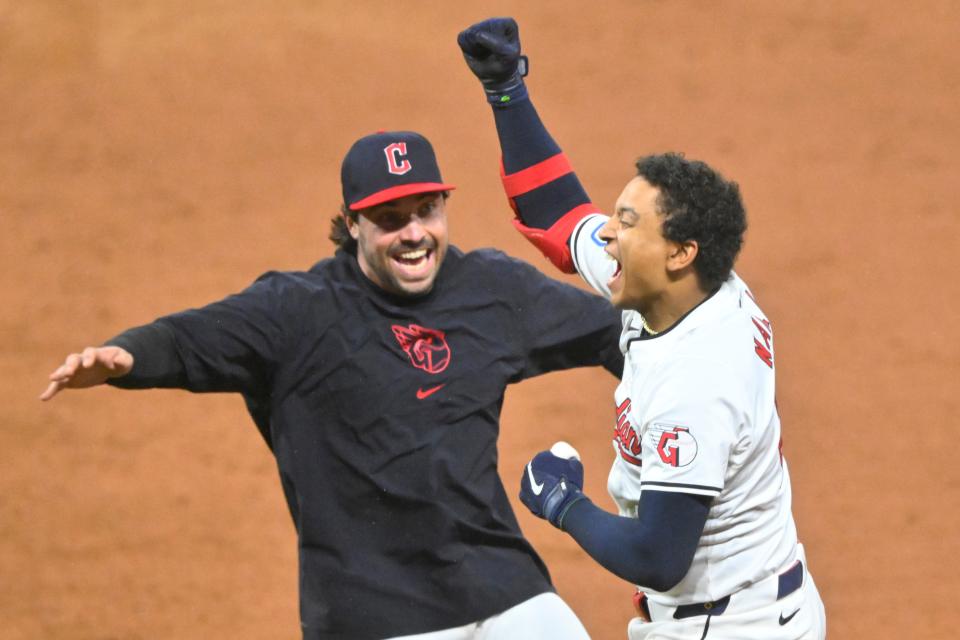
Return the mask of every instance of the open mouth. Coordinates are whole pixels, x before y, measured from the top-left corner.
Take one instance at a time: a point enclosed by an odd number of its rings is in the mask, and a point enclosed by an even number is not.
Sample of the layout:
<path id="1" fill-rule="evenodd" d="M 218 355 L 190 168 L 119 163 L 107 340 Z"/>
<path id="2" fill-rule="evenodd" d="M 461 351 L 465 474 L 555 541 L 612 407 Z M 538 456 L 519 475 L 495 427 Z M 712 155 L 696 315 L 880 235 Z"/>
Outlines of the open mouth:
<path id="1" fill-rule="evenodd" d="M 400 281 L 413 282 L 427 281 L 436 271 L 436 252 L 434 248 L 421 247 L 414 249 L 405 249 L 397 251 L 391 254 L 394 274 Z"/>
<path id="2" fill-rule="evenodd" d="M 608 289 L 612 291 L 619 285 L 619 282 L 622 271 L 622 266 L 620 262 L 615 258 L 608 254 L 609 258 L 615 262 L 616 266 L 615 270 L 607 282 Z"/>
<path id="3" fill-rule="evenodd" d="M 417 266 L 428 260 L 432 251 L 425 248 L 421 248 L 419 249 L 406 251 L 397 253 L 393 256 L 394 260 L 402 265 L 409 266 Z"/>

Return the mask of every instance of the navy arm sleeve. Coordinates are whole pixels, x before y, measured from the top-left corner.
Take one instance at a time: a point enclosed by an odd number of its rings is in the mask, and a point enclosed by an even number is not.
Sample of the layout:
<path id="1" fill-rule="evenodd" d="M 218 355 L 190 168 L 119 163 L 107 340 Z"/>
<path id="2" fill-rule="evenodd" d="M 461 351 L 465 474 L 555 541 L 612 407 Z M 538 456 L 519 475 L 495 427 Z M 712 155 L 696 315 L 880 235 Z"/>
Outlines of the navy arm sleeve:
<path id="1" fill-rule="evenodd" d="M 680 582 L 689 570 L 706 521 L 711 499 L 705 496 L 659 491 L 643 491 L 639 502 L 637 518 L 623 517 L 606 512 L 587 499 L 574 504 L 564 518 L 563 527 L 591 557 L 614 574 L 634 584 L 661 592 L 667 591 Z"/>
<path id="2" fill-rule="evenodd" d="M 550 168 L 551 162 L 561 159 L 566 162 L 560 148 L 547 131 L 530 99 L 524 99 L 493 108 L 496 127 L 502 151 L 503 170 L 506 184 L 510 176 L 516 176 L 519 180 L 518 190 L 508 189 L 508 194 L 512 199 L 517 214 L 526 226 L 538 229 L 549 229 L 567 213 L 591 202 L 577 177 L 567 165 L 565 169 Z"/>

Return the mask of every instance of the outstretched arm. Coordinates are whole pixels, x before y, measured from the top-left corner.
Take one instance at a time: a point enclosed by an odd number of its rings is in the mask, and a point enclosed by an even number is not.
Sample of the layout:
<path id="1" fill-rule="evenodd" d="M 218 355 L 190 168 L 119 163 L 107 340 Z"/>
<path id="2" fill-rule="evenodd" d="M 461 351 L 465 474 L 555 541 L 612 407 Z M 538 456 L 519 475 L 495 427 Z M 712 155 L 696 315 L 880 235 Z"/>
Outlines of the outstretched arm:
<path id="1" fill-rule="evenodd" d="M 600 211 L 591 202 L 564 154 L 544 126 L 529 97 L 523 78 L 526 71 L 526 57 L 521 55 L 518 27 L 513 18 L 492 18 L 471 26 L 459 34 L 458 43 L 471 70 L 482 82 L 493 111 L 502 153 L 502 175 L 505 191 L 518 218 L 514 221 L 518 230 L 564 272 L 573 273 L 576 269 L 570 253 L 569 238 L 582 218 Z"/>
<path id="2" fill-rule="evenodd" d="M 50 384 L 39 398 L 45 401 L 51 399 L 63 389 L 88 388 L 106 383 L 123 388 L 171 387 L 180 386 L 184 377 L 184 367 L 177 353 L 174 336 L 168 327 L 158 322 L 129 329 L 109 340 L 101 347 L 86 347 L 81 353 L 73 353 L 67 356 L 64 363 L 49 376 Z"/>
<path id="3" fill-rule="evenodd" d="M 284 291 L 294 286 L 293 280 L 277 273 L 267 273 L 242 292 L 198 309 L 191 309 L 162 317 L 151 323 L 127 330 L 106 342 L 101 348 L 90 347 L 81 354 L 73 354 L 50 376 L 50 385 L 40 398 L 47 401 L 64 388 L 83 388 L 105 383 L 125 389 L 177 388 L 195 392 L 239 392 L 255 397 L 267 391 L 270 377 L 286 350 L 286 340 L 290 333 L 278 319 L 297 316 L 285 309 L 284 304 L 296 304 L 297 295 L 284 295 Z"/>

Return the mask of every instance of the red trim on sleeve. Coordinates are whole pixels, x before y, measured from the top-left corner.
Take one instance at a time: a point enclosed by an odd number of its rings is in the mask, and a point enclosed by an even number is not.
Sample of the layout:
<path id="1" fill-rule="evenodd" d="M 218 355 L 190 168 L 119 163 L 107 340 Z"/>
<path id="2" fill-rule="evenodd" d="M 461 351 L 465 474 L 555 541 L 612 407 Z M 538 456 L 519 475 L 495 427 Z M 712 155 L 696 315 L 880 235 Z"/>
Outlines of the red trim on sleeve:
<path id="1" fill-rule="evenodd" d="M 505 174 L 502 158 L 500 165 L 501 177 L 506 194 L 510 199 L 538 188 L 562 176 L 572 172 L 572 167 L 565 154 L 561 152 L 545 160 L 510 175 Z"/>
<path id="2" fill-rule="evenodd" d="M 520 233 L 548 258 L 562 272 L 571 274 L 576 272 L 573 262 L 568 241 L 577 223 L 588 215 L 600 212 L 592 203 L 586 203 L 578 206 L 566 213 L 548 229 L 530 228 L 523 224 L 521 220 L 514 218 L 513 223 Z"/>

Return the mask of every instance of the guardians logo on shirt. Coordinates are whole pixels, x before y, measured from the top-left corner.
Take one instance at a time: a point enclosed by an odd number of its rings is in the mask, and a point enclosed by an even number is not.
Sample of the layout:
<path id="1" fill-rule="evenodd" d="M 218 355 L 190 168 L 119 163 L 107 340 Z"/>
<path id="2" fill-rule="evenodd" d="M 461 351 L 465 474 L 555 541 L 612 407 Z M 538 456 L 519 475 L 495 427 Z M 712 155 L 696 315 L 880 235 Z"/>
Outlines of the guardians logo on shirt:
<path id="1" fill-rule="evenodd" d="M 679 425 L 660 423 L 653 423 L 645 434 L 650 444 L 657 452 L 664 463 L 674 467 L 684 467 L 692 463 L 698 454 L 698 445 L 689 428 Z"/>
<path id="2" fill-rule="evenodd" d="M 392 325 L 393 332 L 401 347 L 408 356 L 413 366 L 432 374 L 440 373 L 448 367 L 451 357 L 451 351 L 446 341 L 444 332 L 434 329 L 426 328 L 416 324 L 411 324 L 405 327 L 400 325 Z"/>

